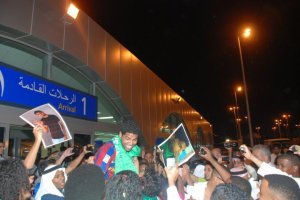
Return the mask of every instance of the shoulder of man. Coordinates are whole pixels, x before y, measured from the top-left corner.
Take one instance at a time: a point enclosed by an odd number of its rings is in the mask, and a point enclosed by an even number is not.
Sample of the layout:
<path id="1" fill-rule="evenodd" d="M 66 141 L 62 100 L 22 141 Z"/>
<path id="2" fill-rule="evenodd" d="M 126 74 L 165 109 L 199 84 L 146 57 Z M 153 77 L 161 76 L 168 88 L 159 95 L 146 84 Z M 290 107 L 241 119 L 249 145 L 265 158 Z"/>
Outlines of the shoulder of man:
<path id="1" fill-rule="evenodd" d="M 115 157 L 116 151 L 115 147 L 113 143 L 113 142 L 110 141 L 101 146 L 97 151 L 95 155 L 95 164 L 99 166 L 104 162 L 105 163 L 109 163 L 110 160 Z"/>

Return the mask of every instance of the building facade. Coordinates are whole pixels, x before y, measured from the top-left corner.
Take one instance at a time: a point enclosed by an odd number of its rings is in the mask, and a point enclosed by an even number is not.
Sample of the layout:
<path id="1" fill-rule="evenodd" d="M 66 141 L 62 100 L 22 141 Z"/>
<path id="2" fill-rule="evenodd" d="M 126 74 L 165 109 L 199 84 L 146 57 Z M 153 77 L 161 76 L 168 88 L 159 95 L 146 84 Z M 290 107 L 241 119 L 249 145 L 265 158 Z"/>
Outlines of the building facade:
<path id="1" fill-rule="evenodd" d="M 142 129 L 144 139 L 148 147 L 154 146 L 157 138 L 165 138 L 179 124 L 183 122 L 186 126 L 193 143 L 212 144 L 212 125 L 164 82 L 118 41 L 83 12 L 79 11 L 77 18 L 73 19 L 65 13 L 70 2 L 69 0 L 0 0 L 0 66 L 0 70 L 10 69 L 35 78 L 34 80 L 40 80 L 88 96 L 96 101 L 95 109 L 86 111 L 92 114 L 96 118 L 87 118 L 81 114 L 71 115 L 66 112 L 62 114 L 75 140 L 87 140 L 91 142 L 98 140 L 106 141 L 118 133 L 118 123 L 124 118 L 134 118 Z M 6 146 L 6 152 L 12 156 L 20 156 L 32 143 L 32 128 L 19 118 L 21 114 L 34 107 L 34 104 L 19 103 L 14 100 L 6 100 L 1 95 L 0 100 L 0 135 Z M 1 91 L 4 87 L 4 83 L 0 84 Z M 12 90 L 10 95 L 15 96 Z M 30 101 L 35 103 L 35 98 Z M 52 103 L 50 98 L 47 103 Z M 9 94 L 4 92 L 4 96 Z"/>

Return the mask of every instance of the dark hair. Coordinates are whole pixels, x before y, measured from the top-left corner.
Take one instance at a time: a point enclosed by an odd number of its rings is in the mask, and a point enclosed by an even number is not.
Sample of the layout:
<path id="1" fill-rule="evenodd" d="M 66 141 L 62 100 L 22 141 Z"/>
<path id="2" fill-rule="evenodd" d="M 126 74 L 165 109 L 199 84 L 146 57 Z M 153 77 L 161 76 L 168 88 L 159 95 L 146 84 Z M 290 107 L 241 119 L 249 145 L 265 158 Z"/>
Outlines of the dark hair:
<path id="1" fill-rule="evenodd" d="M 34 110 L 34 114 L 40 113 L 44 113 L 44 112 L 40 110 L 36 110 L 35 112 Z"/>
<path id="2" fill-rule="evenodd" d="M 125 134 L 126 132 L 135 134 L 140 135 L 141 133 L 141 131 L 138 125 L 134 120 L 130 119 L 124 119 L 122 123 L 121 124 L 121 130 L 122 134 Z"/>
<path id="3" fill-rule="evenodd" d="M 141 199 L 141 183 L 137 174 L 132 171 L 128 170 L 124 170 L 114 175 L 109 181 L 106 186 L 106 191 L 105 200 L 137 200 Z"/>
<path id="4" fill-rule="evenodd" d="M 19 198 L 22 194 L 22 192 L 30 191 L 30 186 L 28 178 L 27 172 L 21 160 L 17 159 L 8 159 L 0 161 L 0 199 L 7 200 L 14 200 L 19 199 Z"/>
<path id="5" fill-rule="evenodd" d="M 248 200 L 251 198 L 247 196 L 246 192 L 243 191 L 238 187 L 232 184 L 219 184 L 214 190 L 211 196 L 210 200 Z"/>
<path id="6" fill-rule="evenodd" d="M 231 182 L 234 186 L 235 185 L 245 192 L 246 192 L 246 193 L 248 196 L 249 198 L 251 195 L 251 190 L 252 192 L 251 184 L 245 179 L 241 177 L 237 176 L 231 176 Z"/>
<path id="7" fill-rule="evenodd" d="M 102 170 L 97 166 L 92 164 L 88 164 L 86 165 L 82 165 L 73 171 L 69 176 L 65 186 L 65 200 L 93 200 L 98 199 L 98 200 L 102 199 L 102 196 L 104 196 L 104 176 Z"/>
<path id="8" fill-rule="evenodd" d="M 298 200 L 300 196 L 300 190 L 298 185 L 296 181 L 288 176 L 275 174 L 272 174 L 264 176 L 264 179 L 268 181 L 268 186 L 271 191 L 272 191 L 273 195 L 279 196 L 279 199 L 284 197 L 284 199 L 294 200 Z"/>
<path id="9" fill-rule="evenodd" d="M 152 197 L 158 196 L 161 191 L 162 187 L 162 181 L 161 177 L 158 176 L 158 174 L 156 174 L 155 169 L 152 167 L 146 167 L 143 182 L 143 188 L 142 193 L 147 196 Z"/>

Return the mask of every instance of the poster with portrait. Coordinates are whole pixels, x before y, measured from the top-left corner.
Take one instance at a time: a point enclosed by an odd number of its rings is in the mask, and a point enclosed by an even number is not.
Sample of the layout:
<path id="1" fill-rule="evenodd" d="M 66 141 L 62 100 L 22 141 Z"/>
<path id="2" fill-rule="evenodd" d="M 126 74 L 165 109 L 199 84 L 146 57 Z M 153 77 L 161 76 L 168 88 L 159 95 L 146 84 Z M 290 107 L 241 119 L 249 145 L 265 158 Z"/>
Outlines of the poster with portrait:
<path id="1" fill-rule="evenodd" d="M 189 160 L 195 153 L 194 149 L 190 141 L 186 131 L 182 123 L 171 133 L 171 134 L 168 138 L 158 145 L 158 147 L 162 152 L 163 150 L 163 158 L 165 165 L 165 166 L 169 166 L 173 164 L 169 164 L 170 162 L 179 166 L 183 164 Z"/>
<path id="2" fill-rule="evenodd" d="M 19 117 L 25 121 L 34 128 L 36 125 L 40 125 L 43 127 L 42 130 L 43 131 L 42 136 L 42 142 L 45 148 L 51 147 L 52 146 L 72 139 L 72 137 L 66 124 L 64 120 L 60 114 L 52 105 L 48 103 L 34 108 L 30 110 L 19 116 Z"/>

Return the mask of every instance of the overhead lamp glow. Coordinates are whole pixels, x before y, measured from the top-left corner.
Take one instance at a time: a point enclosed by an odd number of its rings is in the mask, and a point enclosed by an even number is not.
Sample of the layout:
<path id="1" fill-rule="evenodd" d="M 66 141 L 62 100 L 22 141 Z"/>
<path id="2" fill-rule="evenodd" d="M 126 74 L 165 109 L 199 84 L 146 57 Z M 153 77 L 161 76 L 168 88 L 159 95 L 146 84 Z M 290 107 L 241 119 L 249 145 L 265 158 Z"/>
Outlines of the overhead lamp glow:
<path id="1" fill-rule="evenodd" d="M 113 116 L 107 116 L 105 117 L 98 117 L 98 119 L 113 119 Z"/>
<path id="2" fill-rule="evenodd" d="M 248 37 L 251 35 L 251 29 L 250 28 L 246 28 L 243 33 L 243 36 L 247 38 Z"/>
<path id="3" fill-rule="evenodd" d="M 79 9 L 72 3 L 71 3 L 68 8 L 67 10 L 67 14 L 73 18 L 75 20 L 77 18 L 79 11 Z"/>

